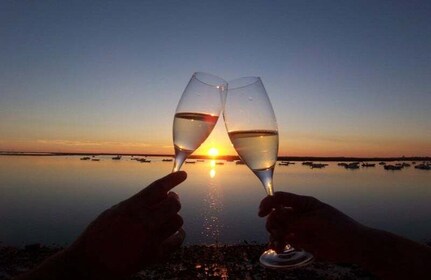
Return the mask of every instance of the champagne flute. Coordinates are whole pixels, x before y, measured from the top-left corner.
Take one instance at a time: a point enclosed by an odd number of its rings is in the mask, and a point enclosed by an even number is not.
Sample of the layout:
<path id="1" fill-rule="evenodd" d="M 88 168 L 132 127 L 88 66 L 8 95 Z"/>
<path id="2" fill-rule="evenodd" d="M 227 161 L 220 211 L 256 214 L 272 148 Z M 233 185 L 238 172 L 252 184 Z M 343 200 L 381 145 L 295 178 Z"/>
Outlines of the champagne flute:
<path id="1" fill-rule="evenodd" d="M 177 106 L 173 124 L 173 140 L 175 151 L 175 156 L 173 172 L 179 171 L 186 158 L 191 154 L 205 141 L 212 131 L 217 122 L 225 103 L 227 88 L 227 82 L 216 76 L 207 73 L 199 72 L 195 72 L 192 76 L 182 95 L 180 100 Z"/>
<path id="2" fill-rule="evenodd" d="M 226 128 L 230 139 L 239 156 L 260 180 L 267 194 L 271 196 L 274 194 L 273 185 L 273 175 L 274 169 L 277 159 L 279 138 L 276 118 L 271 103 L 261 80 L 259 77 L 243 77 L 230 82 L 225 107 L 223 114 Z M 313 256 L 309 253 L 302 250 L 297 250 L 287 244 L 283 252 L 279 253 L 272 249 L 267 250 L 261 255 L 260 260 L 262 265 L 269 268 L 282 269 L 291 269 L 303 266 L 312 262 Z"/>

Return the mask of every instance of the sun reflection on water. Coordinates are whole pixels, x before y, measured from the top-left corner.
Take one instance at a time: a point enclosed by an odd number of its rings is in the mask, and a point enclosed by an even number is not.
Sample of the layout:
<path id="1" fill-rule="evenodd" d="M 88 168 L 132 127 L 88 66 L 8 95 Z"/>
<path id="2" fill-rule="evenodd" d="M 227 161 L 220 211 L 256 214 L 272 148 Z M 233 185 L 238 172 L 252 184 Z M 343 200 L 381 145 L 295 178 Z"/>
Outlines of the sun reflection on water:
<path id="1" fill-rule="evenodd" d="M 216 172 L 214 168 L 211 169 L 209 175 L 210 173 L 210 178 L 214 178 L 216 174 Z"/>
<path id="2" fill-rule="evenodd" d="M 218 244 L 220 240 L 220 236 L 223 228 L 223 224 L 220 217 L 223 210 L 223 204 L 219 184 L 216 179 L 216 164 L 215 160 L 210 160 L 210 167 L 208 185 L 208 191 L 204 199 L 204 204 L 202 213 L 203 217 L 203 226 L 201 234 L 206 242 L 204 243 Z"/>

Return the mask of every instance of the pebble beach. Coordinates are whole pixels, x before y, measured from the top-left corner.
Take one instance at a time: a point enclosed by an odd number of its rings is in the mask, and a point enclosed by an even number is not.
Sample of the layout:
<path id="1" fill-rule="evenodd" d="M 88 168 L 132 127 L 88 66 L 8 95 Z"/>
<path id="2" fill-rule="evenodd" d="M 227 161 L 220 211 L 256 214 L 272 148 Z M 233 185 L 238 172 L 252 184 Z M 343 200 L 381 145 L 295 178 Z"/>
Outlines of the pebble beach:
<path id="1" fill-rule="evenodd" d="M 174 253 L 163 263 L 150 266 L 146 268 L 130 278 L 135 280 L 142 279 L 254 279 L 262 279 L 315 280 L 319 279 L 334 280 L 375 279 L 371 274 L 355 265 L 349 264 L 339 264 L 320 262 L 316 261 L 308 267 L 291 271 L 276 271 L 263 268 L 259 263 L 258 258 L 266 246 L 255 244 L 209 246 L 203 245 L 193 245 L 183 247 Z M 20 248 L 4 246 L 0 247 L 0 280 L 10 279 L 38 265 L 46 258 L 62 249 L 58 247 L 49 247 L 36 244 Z"/>

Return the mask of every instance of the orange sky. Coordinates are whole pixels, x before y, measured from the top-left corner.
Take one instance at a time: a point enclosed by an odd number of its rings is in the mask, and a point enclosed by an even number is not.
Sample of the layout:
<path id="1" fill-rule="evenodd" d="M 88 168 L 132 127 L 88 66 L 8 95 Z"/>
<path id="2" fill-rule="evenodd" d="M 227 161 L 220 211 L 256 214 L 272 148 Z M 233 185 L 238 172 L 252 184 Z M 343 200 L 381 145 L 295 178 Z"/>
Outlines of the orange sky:
<path id="1" fill-rule="evenodd" d="M 400 137 L 395 139 L 373 136 L 352 136 L 346 135 L 329 137 L 317 134 L 309 134 L 297 135 L 293 133 L 280 133 L 280 139 L 279 156 L 321 156 L 386 157 L 413 156 L 431 156 L 431 142 Z M 166 129 L 166 135 L 162 136 L 155 133 L 159 138 L 144 137 L 142 141 L 134 141 L 127 135 L 112 137 L 115 133 L 105 140 L 95 136 L 80 140 L 72 138 L 54 139 L 12 139 L 0 140 L 0 151 L 52 152 L 118 153 L 149 153 L 174 154 L 170 131 Z M 214 147 L 218 149 L 220 155 L 232 155 L 236 154 L 224 130 L 223 124 L 219 123 L 214 131 L 194 154 L 207 155 L 209 150 Z"/>

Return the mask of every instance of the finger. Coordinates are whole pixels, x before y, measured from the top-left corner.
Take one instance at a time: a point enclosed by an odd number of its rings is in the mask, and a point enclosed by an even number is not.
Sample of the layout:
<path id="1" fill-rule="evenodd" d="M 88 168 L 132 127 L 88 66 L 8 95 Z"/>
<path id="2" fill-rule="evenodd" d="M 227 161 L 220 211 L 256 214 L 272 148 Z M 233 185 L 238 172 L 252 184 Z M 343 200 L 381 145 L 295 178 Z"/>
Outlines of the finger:
<path id="1" fill-rule="evenodd" d="M 186 234 L 183 228 L 179 228 L 179 230 L 162 242 L 162 247 L 169 250 L 174 249 L 175 249 L 181 246 L 185 239 L 186 235 Z"/>
<path id="2" fill-rule="evenodd" d="M 270 235 L 270 240 L 268 246 L 269 248 L 273 249 L 278 253 L 283 252 L 286 248 L 286 244 L 288 244 L 292 245 L 292 243 L 295 239 L 295 238 L 293 233 L 288 233 L 288 234 L 281 236 Z"/>
<path id="3" fill-rule="evenodd" d="M 294 219 L 295 214 L 294 214 L 292 209 L 284 208 L 280 208 L 271 212 L 268 217 L 266 223 L 266 230 L 272 234 L 283 233 L 287 232 L 289 225 L 295 218 Z"/>
<path id="4" fill-rule="evenodd" d="M 144 204 L 134 203 L 133 211 L 128 210 L 127 215 L 136 218 L 142 222 L 150 224 L 150 228 L 157 228 L 164 224 L 173 216 L 177 215 L 177 214 L 181 208 L 181 204 L 177 194 L 173 192 L 169 192 L 166 198 L 157 204 L 148 206 Z"/>
<path id="5" fill-rule="evenodd" d="M 166 197 L 168 192 L 176 186 L 183 182 L 187 177 L 187 173 L 183 171 L 172 173 L 154 182 L 137 194 L 135 195 L 138 200 L 144 202 L 148 205 L 152 205 L 158 203 Z"/>
<path id="6" fill-rule="evenodd" d="M 166 216 L 174 214 L 178 212 L 181 208 L 181 204 L 179 200 L 179 198 L 177 194 L 173 192 L 169 192 L 167 195 L 167 198 L 163 200 L 157 204 L 153 205 L 150 209 L 154 211 L 154 215 L 156 216 L 160 216 L 161 219 L 163 217 L 161 216 Z"/>
<path id="7" fill-rule="evenodd" d="M 181 216 L 177 214 L 173 216 L 172 216 L 165 221 L 166 222 L 162 224 L 156 229 L 158 232 L 158 237 L 160 240 L 164 240 L 169 237 L 175 233 L 180 229 L 183 224 L 183 220 Z"/>
<path id="8" fill-rule="evenodd" d="M 161 243 L 162 251 L 169 252 L 176 249 L 181 246 L 185 239 L 186 233 L 185 235 L 185 231 L 181 228 L 179 228 L 179 230 L 174 233 L 174 234 L 170 236 Z"/>
<path id="9" fill-rule="evenodd" d="M 266 226 L 267 231 L 270 232 L 270 248 L 274 249 L 278 252 L 280 252 L 284 249 L 286 242 L 289 237 L 293 235 L 291 224 L 294 222 L 296 216 L 291 209 L 281 208 L 270 213 L 267 219 Z"/>
<path id="10" fill-rule="evenodd" d="M 185 239 L 185 232 L 181 227 L 180 229 L 161 243 L 160 246 L 158 258 L 159 260 L 163 260 L 164 259 L 168 256 L 174 251 L 178 249 L 181 246 Z"/>
<path id="11" fill-rule="evenodd" d="M 296 195 L 296 194 L 284 192 L 275 192 L 273 196 L 268 196 L 263 199 L 260 204 L 258 216 L 263 217 L 267 215 L 275 208 L 282 207 L 292 207 L 295 211 L 299 212 L 303 212 L 316 209 L 321 202 L 314 198 L 309 196 Z"/>

